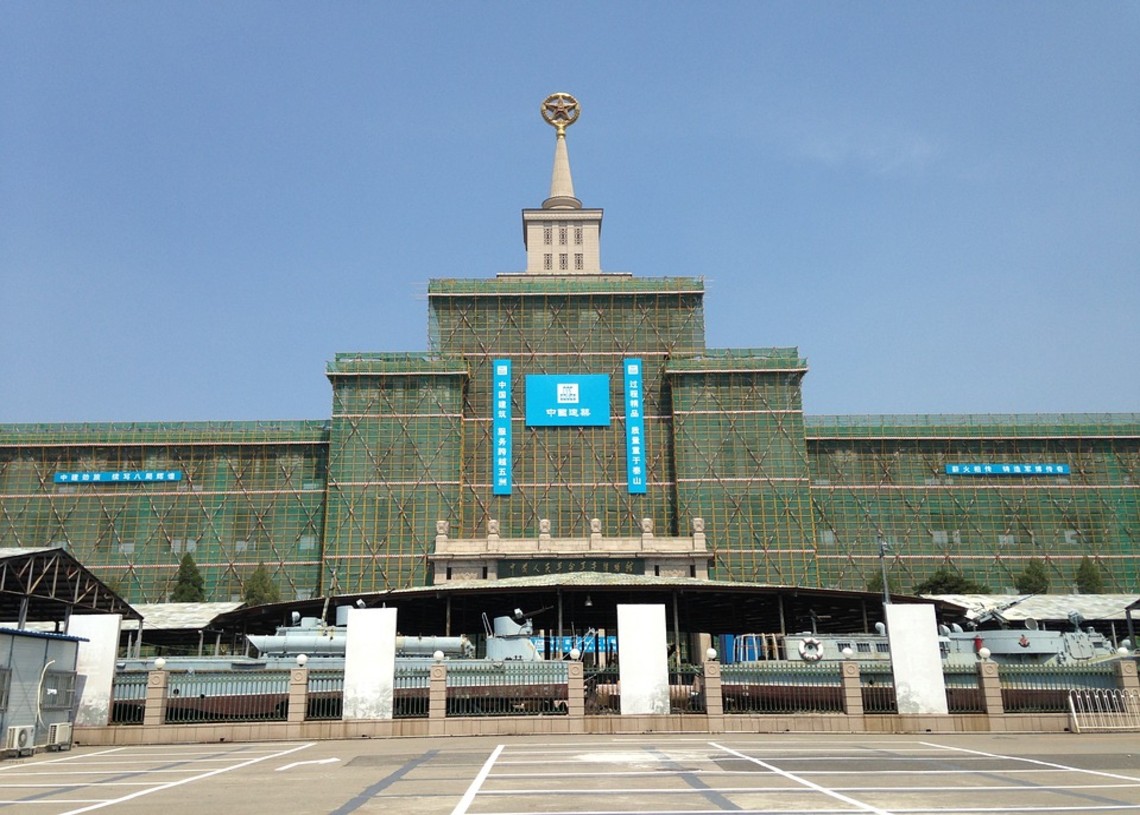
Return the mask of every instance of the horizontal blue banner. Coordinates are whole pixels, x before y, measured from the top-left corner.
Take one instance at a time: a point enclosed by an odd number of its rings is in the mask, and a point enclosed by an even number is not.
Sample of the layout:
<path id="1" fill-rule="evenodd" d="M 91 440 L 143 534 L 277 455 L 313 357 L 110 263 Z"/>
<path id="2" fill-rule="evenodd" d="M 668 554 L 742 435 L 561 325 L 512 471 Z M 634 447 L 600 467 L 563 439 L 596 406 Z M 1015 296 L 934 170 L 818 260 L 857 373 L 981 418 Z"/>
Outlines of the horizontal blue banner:
<path id="1" fill-rule="evenodd" d="M 1070 466 L 1066 464 L 1003 464 L 945 464 L 945 474 L 950 475 L 1070 475 Z"/>
<path id="2" fill-rule="evenodd" d="M 55 483 L 133 483 L 182 481 L 183 475 L 182 471 L 154 470 L 141 471 L 83 472 L 56 472 L 53 479 Z"/>
<path id="3" fill-rule="evenodd" d="M 565 374 L 561 375 L 527 375 L 525 381 L 525 413 L 527 426 L 610 426 L 610 403 L 609 376 L 594 374 Z"/>
<path id="4" fill-rule="evenodd" d="M 597 636 L 571 636 L 531 637 L 531 642 L 540 650 L 544 649 L 548 639 L 550 646 L 550 653 L 568 653 L 571 649 L 576 648 L 582 653 L 614 652 L 617 648 L 617 635 Z"/>

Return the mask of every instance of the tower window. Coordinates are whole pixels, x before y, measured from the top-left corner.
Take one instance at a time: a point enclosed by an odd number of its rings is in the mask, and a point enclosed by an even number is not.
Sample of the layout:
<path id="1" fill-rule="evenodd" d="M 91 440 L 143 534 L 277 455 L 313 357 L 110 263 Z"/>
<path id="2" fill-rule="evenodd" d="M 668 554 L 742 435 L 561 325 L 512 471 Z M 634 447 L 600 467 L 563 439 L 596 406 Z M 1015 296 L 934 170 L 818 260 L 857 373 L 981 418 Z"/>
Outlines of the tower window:
<path id="1" fill-rule="evenodd" d="M 550 253 L 545 253 L 544 256 L 544 270 L 548 271 L 552 270 L 553 266 L 553 255 Z"/>
<path id="2" fill-rule="evenodd" d="M 583 238 L 583 231 L 581 227 L 575 227 L 574 234 L 574 243 L 581 246 Z"/>
<path id="3" fill-rule="evenodd" d="M 559 245 L 567 245 L 567 227 L 559 227 Z"/>
<path id="4" fill-rule="evenodd" d="M 565 253 L 561 253 L 559 256 L 559 269 L 564 271 L 568 269 L 568 255 Z"/>
<path id="5" fill-rule="evenodd" d="M 583 270 L 583 253 L 575 253 L 574 257 L 574 261 L 575 269 L 579 271 Z"/>
<path id="6" fill-rule="evenodd" d="M 543 231 L 544 233 L 544 244 L 549 245 L 552 243 L 552 227 L 545 227 Z"/>

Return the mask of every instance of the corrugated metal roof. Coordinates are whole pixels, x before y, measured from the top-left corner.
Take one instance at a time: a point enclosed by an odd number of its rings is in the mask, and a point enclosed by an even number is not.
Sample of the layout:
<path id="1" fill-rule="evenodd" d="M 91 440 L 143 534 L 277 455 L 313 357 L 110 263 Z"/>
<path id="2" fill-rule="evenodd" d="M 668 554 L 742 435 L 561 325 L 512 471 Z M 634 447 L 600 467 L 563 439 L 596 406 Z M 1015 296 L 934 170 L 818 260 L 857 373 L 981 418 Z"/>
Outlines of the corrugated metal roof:
<path id="1" fill-rule="evenodd" d="M 0 628 L 0 634 L 6 634 L 18 636 L 25 636 L 34 638 L 58 640 L 76 642 L 89 642 L 87 638 L 51 631 L 39 630 L 33 630 L 29 628 L 21 629 L 6 626 Z"/>
<path id="2" fill-rule="evenodd" d="M 243 606 L 243 602 L 203 602 L 199 603 L 169 603 L 135 604 L 134 608 L 143 616 L 143 631 L 162 630 L 195 630 L 207 628 L 218 615 L 231 612 Z M 125 620 L 122 625 L 122 631 L 138 630 L 138 621 Z"/>
<path id="3" fill-rule="evenodd" d="M 953 594 L 949 595 L 922 595 L 964 606 L 975 612 L 985 612 L 1010 603 L 1017 603 L 1000 612 L 1006 619 L 1019 621 L 1027 619 L 1067 621 L 1070 611 L 1077 611 L 1087 620 L 1126 620 L 1125 609 L 1140 600 L 1140 594 L 1046 594 L 1029 596 L 1021 595 L 975 594 Z"/>

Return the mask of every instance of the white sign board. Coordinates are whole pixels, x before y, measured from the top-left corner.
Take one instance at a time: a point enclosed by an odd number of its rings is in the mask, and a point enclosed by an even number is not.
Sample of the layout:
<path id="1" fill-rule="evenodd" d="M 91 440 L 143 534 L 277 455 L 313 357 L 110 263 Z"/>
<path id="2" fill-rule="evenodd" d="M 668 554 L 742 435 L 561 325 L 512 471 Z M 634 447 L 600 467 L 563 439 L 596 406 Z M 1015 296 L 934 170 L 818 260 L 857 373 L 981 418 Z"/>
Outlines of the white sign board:
<path id="1" fill-rule="evenodd" d="M 947 714 L 948 711 L 941 655 L 938 643 L 936 619 L 933 604 L 888 604 L 884 606 L 891 654 L 895 690 L 899 714 Z"/>
<path id="2" fill-rule="evenodd" d="M 121 623 L 121 614 L 103 615 L 72 615 L 68 623 L 68 634 L 88 641 L 78 643 L 76 671 L 82 679 L 82 692 L 78 703 L 75 722 L 77 726 L 103 727 L 108 725 L 111 707 L 113 682 L 115 673 Z"/>
<path id="3" fill-rule="evenodd" d="M 397 609 L 353 609 L 348 610 L 346 640 L 342 720 L 372 720 L 393 718 L 395 651 Z"/>
<path id="4" fill-rule="evenodd" d="M 665 606 L 661 604 L 617 605 L 621 714 L 668 714 L 670 710 L 667 639 Z"/>

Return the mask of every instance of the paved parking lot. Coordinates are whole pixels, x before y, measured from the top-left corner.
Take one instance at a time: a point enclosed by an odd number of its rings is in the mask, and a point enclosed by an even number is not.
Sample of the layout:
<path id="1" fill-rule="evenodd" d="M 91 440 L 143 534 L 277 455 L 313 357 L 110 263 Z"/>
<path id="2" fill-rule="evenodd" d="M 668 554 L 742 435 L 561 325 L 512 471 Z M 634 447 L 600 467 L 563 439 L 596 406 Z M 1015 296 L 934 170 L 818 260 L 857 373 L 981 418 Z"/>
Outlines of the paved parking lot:
<path id="1" fill-rule="evenodd" d="M 1090 813 L 1140 811 L 1140 738 L 1135 734 L 1100 735 L 856 736 L 765 735 L 712 737 L 684 736 L 363 740 L 359 741 L 92 748 L 0 762 L 0 811 L 70 815 L 99 811 L 129 815 L 227 815 L 231 813 L 467 815 L 608 815 L 612 813 L 747 813 L 781 815 L 816 813 Z"/>

